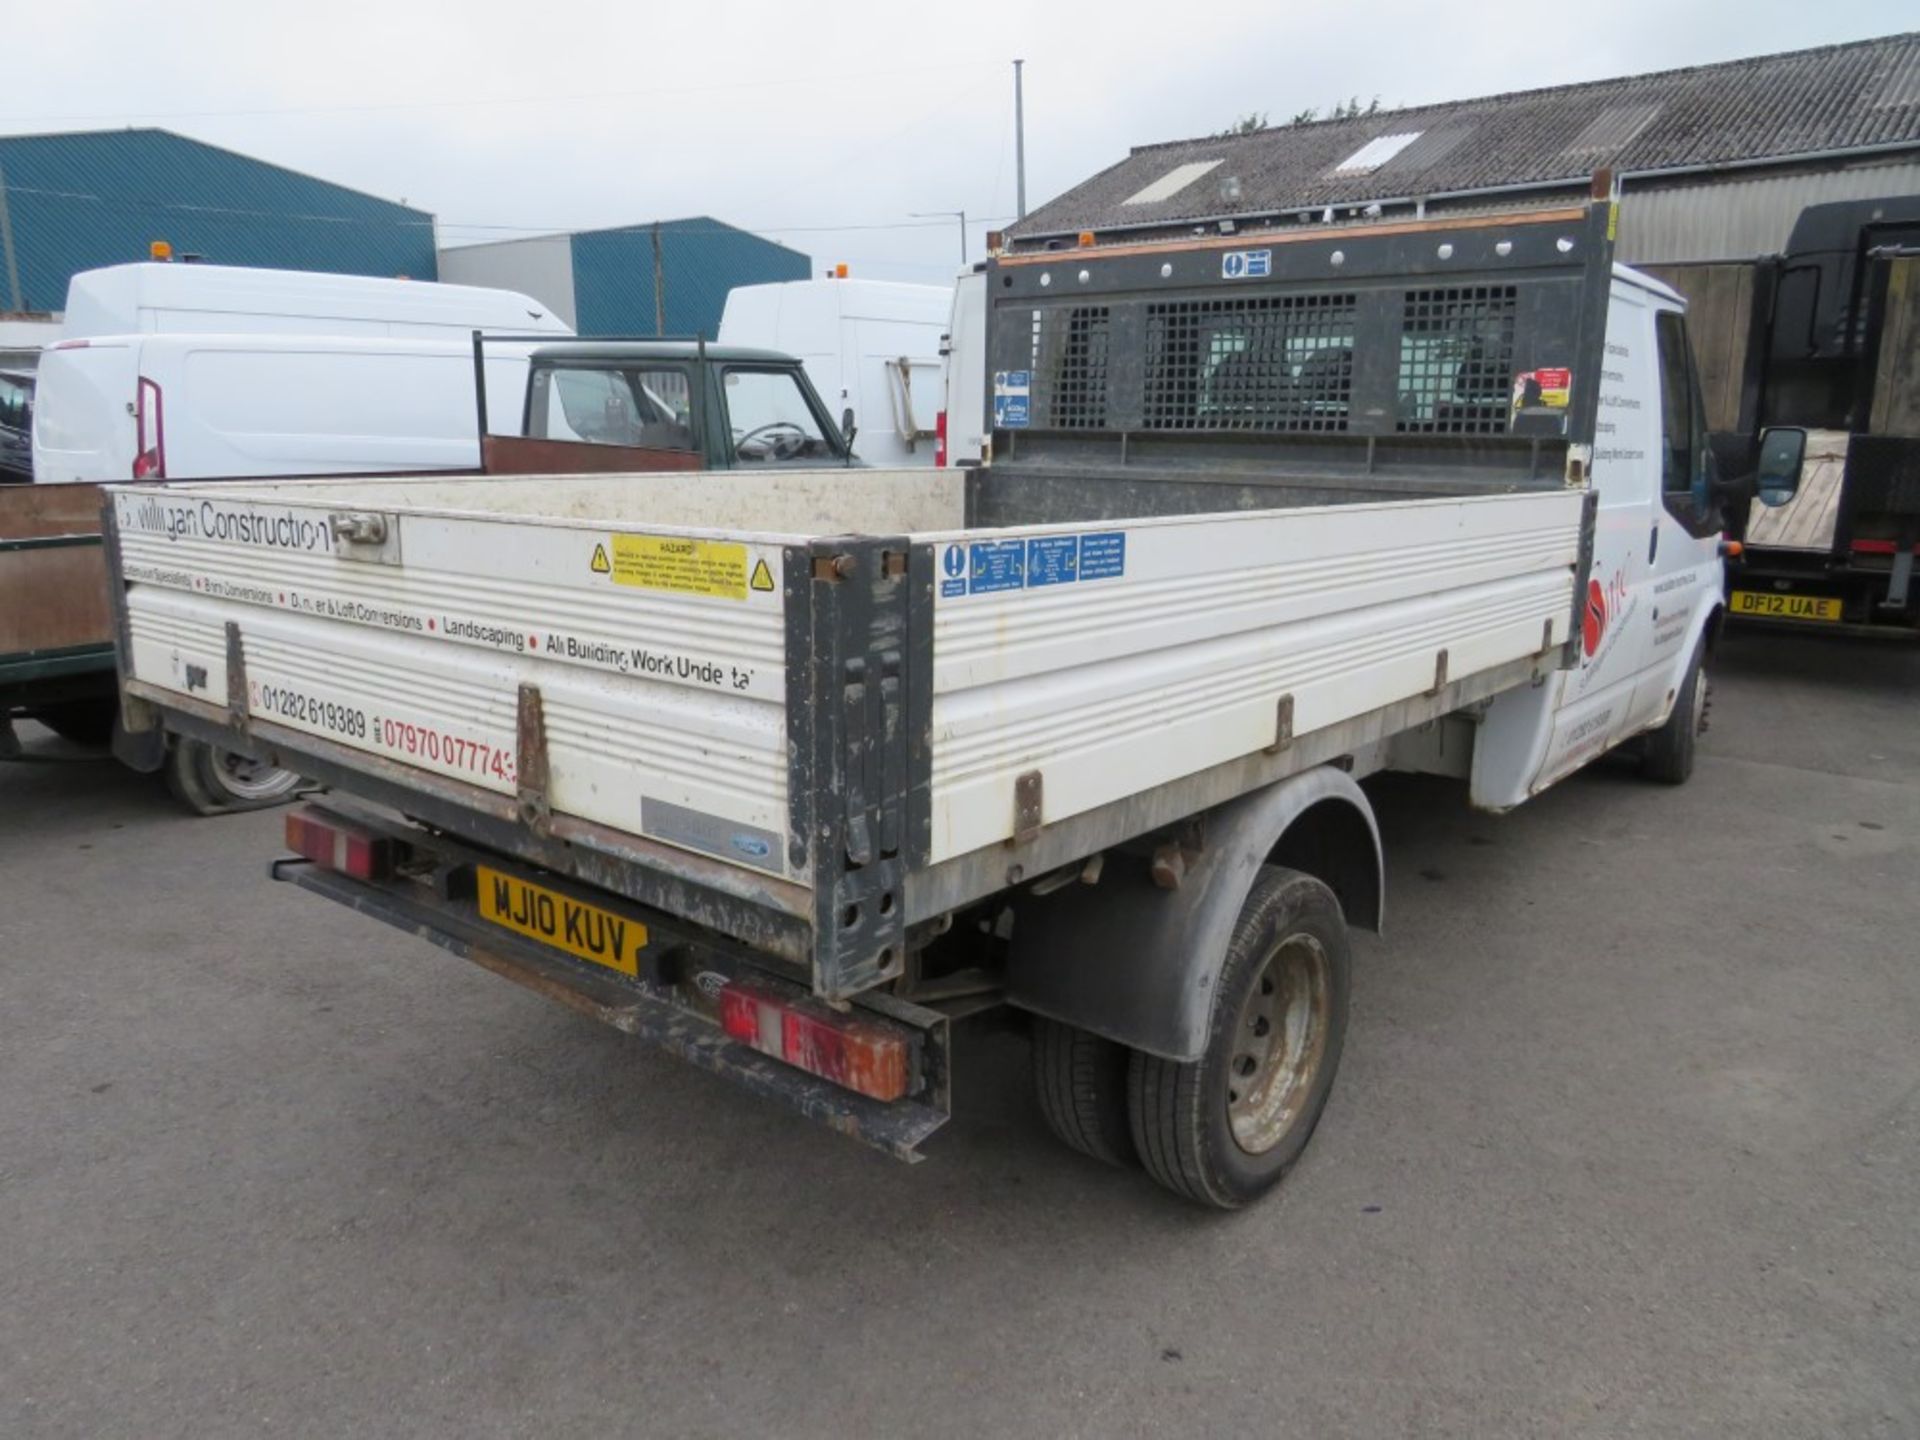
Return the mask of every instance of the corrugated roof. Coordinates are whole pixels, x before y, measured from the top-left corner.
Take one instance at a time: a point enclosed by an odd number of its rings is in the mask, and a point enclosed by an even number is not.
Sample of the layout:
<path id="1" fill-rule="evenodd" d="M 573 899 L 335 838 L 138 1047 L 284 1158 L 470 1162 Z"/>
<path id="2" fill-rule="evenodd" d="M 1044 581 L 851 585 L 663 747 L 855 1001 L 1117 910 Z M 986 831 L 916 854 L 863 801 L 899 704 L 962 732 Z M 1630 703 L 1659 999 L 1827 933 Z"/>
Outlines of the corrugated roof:
<path id="1" fill-rule="evenodd" d="M 1631 172 L 1726 165 L 1822 152 L 1920 145 L 1920 31 L 1841 45 L 1638 76 L 1376 113 L 1370 116 L 1272 128 L 1242 136 L 1175 141 L 1136 148 L 1127 158 L 1034 211 L 1008 232 L 1015 240 L 1119 227 L 1166 225 L 1345 204 L 1522 186 L 1578 183 L 1598 167 Z M 1418 136 L 1370 172 L 1339 172 L 1341 164 L 1385 136 Z M 1132 200 L 1172 171 L 1218 160 L 1204 177 L 1159 200 Z"/>
<path id="2" fill-rule="evenodd" d="M 150 241 L 164 239 L 179 253 L 197 253 L 214 263 L 367 275 L 437 278 L 432 215 L 159 128 L 0 137 L 0 173 L 12 246 L 11 264 L 0 254 L 0 309 L 62 310 L 68 279 L 77 271 L 147 258 Z"/>

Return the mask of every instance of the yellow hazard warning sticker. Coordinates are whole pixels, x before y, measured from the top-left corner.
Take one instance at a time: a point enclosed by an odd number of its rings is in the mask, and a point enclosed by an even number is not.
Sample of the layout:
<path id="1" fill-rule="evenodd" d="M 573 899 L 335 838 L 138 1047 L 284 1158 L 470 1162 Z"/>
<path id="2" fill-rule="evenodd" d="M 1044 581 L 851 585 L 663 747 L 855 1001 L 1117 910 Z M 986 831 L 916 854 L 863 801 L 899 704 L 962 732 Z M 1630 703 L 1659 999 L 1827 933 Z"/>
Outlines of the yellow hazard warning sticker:
<path id="1" fill-rule="evenodd" d="M 617 534 L 611 538 L 611 578 L 617 584 L 673 592 L 739 600 L 746 598 L 748 587 L 747 547 L 743 544 L 674 537 Z"/>
<path id="2" fill-rule="evenodd" d="M 759 592 L 773 592 L 775 585 L 771 571 L 765 559 L 758 559 L 754 565 L 750 581 L 750 589 Z"/>
<path id="3" fill-rule="evenodd" d="M 603 544 L 596 543 L 591 557 L 590 568 L 595 574 L 607 574 L 611 572 L 611 567 L 606 548 Z"/>

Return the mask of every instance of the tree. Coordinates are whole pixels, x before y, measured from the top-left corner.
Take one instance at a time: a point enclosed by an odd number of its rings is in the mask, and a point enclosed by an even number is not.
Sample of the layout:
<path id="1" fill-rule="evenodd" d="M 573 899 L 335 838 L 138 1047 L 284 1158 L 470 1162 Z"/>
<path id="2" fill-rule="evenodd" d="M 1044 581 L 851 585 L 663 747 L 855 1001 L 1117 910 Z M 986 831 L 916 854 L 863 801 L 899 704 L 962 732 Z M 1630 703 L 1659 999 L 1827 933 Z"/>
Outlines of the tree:
<path id="1" fill-rule="evenodd" d="M 1322 116 L 1317 107 L 1309 106 L 1294 113 L 1283 123 L 1287 126 L 1307 125 L 1323 119 L 1330 121 L 1360 118 L 1374 115 L 1382 109 L 1381 98 L 1377 94 L 1364 104 L 1356 95 L 1343 102 L 1337 102 Z M 1249 111 L 1239 117 L 1227 128 L 1210 138 L 1227 138 L 1257 133 L 1269 127 L 1268 113 Z"/>
<path id="2" fill-rule="evenodd" d="M 1314 123 L 1323 118 L 1330 121 L 1357 118 L 1374 115 L 1381 110 L 1381 99 L 1377 95 L 1364 104 L 1355 95 L 1345 102 L 1337 103 L 1322 117 L 1316 107 L 1307 107 L 1293 114 L 1286 123 L 1290 126 L 1295 126 Z"/>
<path id="3" fill-rule="evenodd" d="M 1268 113 L 1250 111 L 1238 117 L 1227 129 L 1217 133 L 1214 138 L 1224 138 L 1252 134 L 1268 127 Z"/>

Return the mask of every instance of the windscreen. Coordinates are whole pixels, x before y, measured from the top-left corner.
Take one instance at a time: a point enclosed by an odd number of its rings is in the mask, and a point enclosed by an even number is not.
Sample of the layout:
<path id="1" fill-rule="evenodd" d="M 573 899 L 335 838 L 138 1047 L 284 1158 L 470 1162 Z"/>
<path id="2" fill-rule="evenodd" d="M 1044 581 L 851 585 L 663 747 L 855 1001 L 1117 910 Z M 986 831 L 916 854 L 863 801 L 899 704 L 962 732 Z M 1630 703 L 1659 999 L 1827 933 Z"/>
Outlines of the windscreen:
<path id="1" fill-rule="evenodd" d="M 802 460 L 830 460 L 838 457 L 837 448 L 829 441 L 796 376 L 791 371 L 730 368 L 725 372 L 724 389 L 733 448 L 739 461 L 747 463 Z"/>

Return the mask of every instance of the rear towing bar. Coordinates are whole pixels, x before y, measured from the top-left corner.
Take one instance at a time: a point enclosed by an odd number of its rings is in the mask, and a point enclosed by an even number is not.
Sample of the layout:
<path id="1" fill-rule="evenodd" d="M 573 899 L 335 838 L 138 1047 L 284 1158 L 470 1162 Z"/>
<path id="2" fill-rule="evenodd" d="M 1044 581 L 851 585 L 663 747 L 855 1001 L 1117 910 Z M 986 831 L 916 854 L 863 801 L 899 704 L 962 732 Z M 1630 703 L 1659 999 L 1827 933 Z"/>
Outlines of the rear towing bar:
<path id="1" fill-rule="evenodd" d="M 812 997 L 803 981 L 746 948 L 659 912 L 332 797 L 288 812 L 285 835 L 293 856 L 272 862 L 271 875 L 433 943 L 575 1011 L 636 1037 L 900 1160 L 918 1162 L 920 1145 L 951 1117 L 950 1024 L 945 1013 L 873 991 L 842 1008 Z"/>

